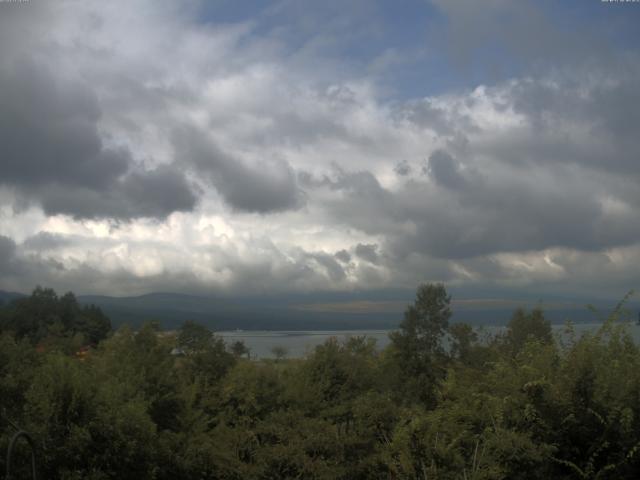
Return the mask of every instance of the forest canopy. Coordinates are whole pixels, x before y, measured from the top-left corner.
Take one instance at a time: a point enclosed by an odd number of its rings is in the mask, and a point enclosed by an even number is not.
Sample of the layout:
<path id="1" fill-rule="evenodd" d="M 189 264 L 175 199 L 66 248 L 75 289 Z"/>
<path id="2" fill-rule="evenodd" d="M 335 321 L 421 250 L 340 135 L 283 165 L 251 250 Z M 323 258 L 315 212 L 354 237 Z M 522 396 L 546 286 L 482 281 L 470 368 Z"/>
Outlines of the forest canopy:
<path id="1" fill-rule="evenodd" d="M 640 468 L 640 355 L 618 305 L 597 330 L 578 337 L 569 323 L 561 339 L 554 336 L 542 309 L 516 311 L 504 332 L 483 338 L 471 327 L 461 323 L 450 324 L 451 299 L 441 283 L 420 285 L 414 303 L 408 306 L 398 330 L 391 333 L 389 346 L 381 351 L 370 338 L 330 339 L 303 358 L 289 358 L 281 351 L 275 360 L 252 360 L 244 344 L 229 345 L 204 326 L 187 321 L 177 333 L 162 332 L 152 321 L 135 331 L 125 326 L 113 332 L 108 318 L 96 307 L 80 306 L 71 292 L 60 297 L 51 289 L 37 288 L 30 297 L 16 300 L 0 308 L 0 452 L 5 452 L 17 424 L 35 439 L 40 478 L 57 479 L 294 479 L 365 479 L 414 478 L 462 479 L 636 478 Z M 17 478 L 27 478 L 28 450 L 21 444 L 14 462 Z M 5 470 L 5 456 L 0 454 L 0 470 Z"/>

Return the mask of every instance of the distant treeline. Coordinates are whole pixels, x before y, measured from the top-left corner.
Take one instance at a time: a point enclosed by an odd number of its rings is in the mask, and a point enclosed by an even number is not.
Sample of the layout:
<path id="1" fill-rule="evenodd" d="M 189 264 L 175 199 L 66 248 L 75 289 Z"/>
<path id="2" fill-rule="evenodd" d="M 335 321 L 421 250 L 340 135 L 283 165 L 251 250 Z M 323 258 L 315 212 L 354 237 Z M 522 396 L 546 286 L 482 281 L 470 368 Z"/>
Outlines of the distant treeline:
<path id="1" fill-rule="evenodd" d="M 230 346 L 202 325 L 187 321 L 175 335 L 164 335 L 153 321 L 134 331 L 126 326 L 112 332 L 110 321 L 97 307 L 79 305 L 73 294 L 58 296 L 52 290 L 37 288 L 30 297 L 15 299 L 0 309 L 0 472 L 5 470 L 5 451 L 17 425 L 31 434 L 36 443 L 40 479 L 363 479 L 635 479 L 640 471 L 640 352 L 621 322 L 622 304 L 615 308 L 597 331 L 576 337 L 569 326 L 563 342 L 555 341 L 542 309 L 515 311 L 505 332 L 481 341 L 469 325 L 451 322 L 450 298 L 442 284 L 427 284 L 419 286 L 414 303 L 407 308 L 399 329 L 390 334 L 390 345 L 380 352 L 369 338 L 357 337 L 341 342 L 331 339 L 303 359 L 286 359 L 286 351 L 277 352 L 277 360 L 250 361 L 246 347 L 240 341 Z M 28 450 L 21 444 L 14 462 L 17 478 L 27 478 Z"/>

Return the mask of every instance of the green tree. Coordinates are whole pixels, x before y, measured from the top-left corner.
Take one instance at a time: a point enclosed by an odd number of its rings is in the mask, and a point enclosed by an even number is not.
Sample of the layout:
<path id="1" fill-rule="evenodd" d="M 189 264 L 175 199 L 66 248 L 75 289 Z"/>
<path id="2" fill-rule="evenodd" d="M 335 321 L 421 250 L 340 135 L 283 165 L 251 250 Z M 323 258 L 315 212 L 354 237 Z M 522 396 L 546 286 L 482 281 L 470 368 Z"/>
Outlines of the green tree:
<path id="1" fill-rule="evenodd" d="M 207 327 L 189 320 L 184 322 L 179 331 L 177 339 L 178 347 L 191 354 L 203 351 L 209 348 L 213 339 L 213 333 Z"/>
<path id="2" fill-rule="evenodd" d="M 58 298 L 54 290 L 37 286 L 32 293 L 31 296 L 14 300 L 9 307 L 8 314 L 5 319 L 5 324 L 4 329 L 13 332 L 17 339 L 27 338 L 34 344 L 47 336 L 49 327 L 56 323 L 60 323 L 60 311 Z"/>
<path id="3" fill-rule="evenodd" d="M 90 362 L 81 362 L 70 357 L 57 354 L 49 354 L 42 365 L 35 370 L 34 380 L 25 394 L 24 415 L 21 423 L 35 438 L 38 445 L 43 446 L 39 450 L 39 467 L 43 478 L 77 479 L 86 478 L 153 478 L 156 428 L 146 412 L 147 402 L 142 396 L 131 396 L 131 385 L 117 378 L 97 376 Z"/>
<path id="4" fill-rule="evenodd" d="M 473 349 L 478 339 L 478 335 L 469 324 L 463 323 L 455 323 L 449 327 L 449 334 L 451 339 L 450 352 L 451 356 L 460 360 L 466 363 L 470 361 Z"/>
<path id="5" fill-rule="evenodd" d="M 553 336 L 550 322 L 545 319 L 543 310 L 540 308 L 534 308 L 530 313 L 521 308 L 517 308 L 507 326 L 507 331 L 504 339 L 509 350 L 515 355 L 522 349 L 527 341 L 533 340 L 548 344 L 553 343 Z"/>
<path id="6" fill-rule="evenodd" d="M 405 391 L 412 398 L 417 398 L 425 404 L 433 407 L 435 400 L 437 384 L 444 376 L 444 361 L 445 355 L 442 343 L 442 339 L 448 327 L 448 322 L 451 316 L 450 299 L 443 284 L 422 284 L 417 290 L 415 303 L 406 309 L 403 320 L 398 331 L 394 331 L 390 335 L 393 357 L 399 368 L 398 376 L 403 380 Z"/>
<path id="7" fill-rule="evenodd" d="M 75 330 L 85 334 L 89 342 L 96 344 L 108 336 L 112 329 L 110 319 L 104 314 L 100 308 L 94 305 L 89 305 L 83 307 L 78 313 Z"/>
<path id="8" fill-rule="evenodd" d="M 250 350 L 243 341 L 239 340 L 235 340 L 231 345 L 230 349 L 234 356 L 238 358 L 245 356 L 250 357 Z"/>
<path id="9" fill-rule="evenodd" d="M 279 345 L 275 346 L 271 348 L 271 353 L 273 354 L 276 359 L 276 361 L 280 361 L 284 359 L 289 353 L 288 349 L 286 347 Z"/>
<path id="10" fill-rule="evenodd" d="M 111 330 L 111 323 L 108 317 L 95 305 L 81 306 L 73 293 L 69 292 L 59 298 L 53 289 L 37 286 L 30 296 L 14 300 L 8 308 L 4 309 L 2 330 L 12 331 L 17 338 L 27 338 L 34 344 L 44 341 L 51 346 L 57 343 L 61 345 L 65 344 L 64 338 L 71 338 L 80 333 L 87 341 L 94 344 L 106 338 Z"/>
<path id="11" fill-rule="evenodd" d="M 236 362 L 236 356 L 228 351 L 223 339 L 213 334 L 208 328 L 193 321 L 186 321 L 180 329 L 177 339 L 177 346 L 185 351 L 187 357 L 183 363 L 183 367 L 192 380 L 199 377 L 210 383 L 219 381 Z"/>

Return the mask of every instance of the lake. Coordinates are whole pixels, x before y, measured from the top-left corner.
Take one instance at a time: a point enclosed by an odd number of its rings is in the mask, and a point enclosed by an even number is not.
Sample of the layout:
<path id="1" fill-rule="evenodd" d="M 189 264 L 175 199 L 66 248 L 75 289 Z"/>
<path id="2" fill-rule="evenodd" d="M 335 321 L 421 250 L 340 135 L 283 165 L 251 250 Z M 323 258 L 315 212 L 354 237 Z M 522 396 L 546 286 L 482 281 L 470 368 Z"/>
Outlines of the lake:
<path id="1" fill-rule="evenodd" d="M 332 336 L 342 340 L 355 336 L 365 336 L 376 339 L 377 348 L 383 348 L 389 343 L 388 334 L 391 330 L 355 330 L 353 331 L 238 331 L 216 332 L 216 334 L 222 336 L 227 344 L 238 340 L 243 341 L 250 350 L 252 357 L 263 358 L 273 358 L 274 356 L 271 351 L 274 347 L 283 347 L 288 351 L 287 358 L 298 358 L 312 352 L 315 347 L 322 344 Z"/>
<path id="2" fill-rule="evenodd" d="M 331 337 L 335 337 L 341 340 L 356 336 L 364 336 L 375 339 L 377 347 L 381 349 L 385 348 L 389 343 L 388 335 L 392 330 L 336 330 L 332 331 L 224 331 L 215 333 L 224 338 L 225 342 L 230 343 L 238 340 L 243 341 L 250 351 L 253 358 L 273 358 L 272 348 L 281 346 L 287 350 L 287 358 L 300 358 L 313 351 L 315 347 L 322 344 Z M 596 330 L 602 323 L 586 323 L 573 325 L 577 335 Z M 475 328 L 481 338 L 486 335 L 493 335 L 504 330 L 505 327 L 489 326 Z M 640 325 L 629 323 L 628 328 L 636 343 L 640 343 Z M 552 325 L 554 332 L 561 337 L 566 325 Z"/>

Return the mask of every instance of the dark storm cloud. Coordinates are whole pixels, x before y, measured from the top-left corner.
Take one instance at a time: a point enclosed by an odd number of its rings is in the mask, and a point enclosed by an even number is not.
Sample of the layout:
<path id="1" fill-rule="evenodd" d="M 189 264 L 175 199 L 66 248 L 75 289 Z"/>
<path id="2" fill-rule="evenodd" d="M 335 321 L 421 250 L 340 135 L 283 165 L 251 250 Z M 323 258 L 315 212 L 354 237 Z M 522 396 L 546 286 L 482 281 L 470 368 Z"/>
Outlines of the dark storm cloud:
<path id="1" fill-rule="evenodd" d="M 0 72 L 0 104 L 3 114 L 0 118 L 0 177 L 2 182 L 25 187 L 36 186 L 54 182 L 67 185 L 83 185 L 89 188 L 103 188 L 127 171 L 130 161 L 128 151 L 104 149 L 97 128 L 100 111 L 96 98 L 85 86 L 79 83 L 57 81 L 47 70 L 32 63 L 19 62 Z"/>
<path id="2" fill-rule="evenodd" d="M 283 161 L 259 162 L 254 165 L 248 165 L 241 160 L 222 151 L 204 133 L 193 128 L 186 127 L 176 130 L 173 138 L 177 156 L 180 160 L 193 166 L 196 171 L 206 176 L 228 204 L 236 210 L 263 214 L 299 208 L 303 200 L 302 193 L 298 187 L 295 174 L 290 165 Z"/>
<path id="3" fill-rule="evenodd" d="M 429 157 L 428 168 L 428 172 L 432 176 L 436 183 L 444 187 L 455 189 L 464 188 L 466 183 L 464 178 L 459 171 L 459 167 L 453 157 L 445 151 L 441 150 L 437 150 Z"/>
<path id="4" fill-rule="evenodd" d="M 373 264 L 377 264 L 378 260 L 377 245 L 373 244 L 364 244 L 358 243 L 355 249 L 355 253 L 357 257 L 368 262 Z"/>
<path id="5" fill-rule="evenodd" d="M 122 183 L 122 192 L 131 205 L 135 205 L 137 210 L 144 213 L 144 216 L 155 217 L 164 217 L 175 211 L 189 211 L 193 209 L 197 200 L 195 195 L 183 174 L 177 171 L 177 167 L 161 166 L 154 170 L 142 172 L 134 172 L 124 179 Z"/>
<path id="6" fill-rule="evenodd" d="M 165 217 L 174 211 L 192 210 L 197 201 L 183 173 L 174 168 L 162 167 L 149 171 L 135 170 L 130 153 L 125 148 L 110 148 L 105 146 L 98 131 L 100 109 L 96 97 L 87 86 L 79 82 L 58 78 L 45 68 L 30 62 L 17 62 L 0 70 L 0 169 L 0 185 L 15 187 L 26 197 L 40 203 L 47 214 L 67 214 L 79 218 L 107 218 L 128 219 L 140 217 Z"/>
<path id="7" fill-rule="evenodd" d="M 120 220 L 126 220 L 140 217 L 163 218 L 176 211 L 192 211 L 197 202 L 197 198 L 183 174 L 170 167 L 163 166 L 151 171 L 136 171 L 115 182 L 103 191 L 80 187 L 71 188 L 53 183 L 40 189 L 39 193 L 45 213 L 52 215 L 65 214 L 78 218 L 110 218 Z"/>

